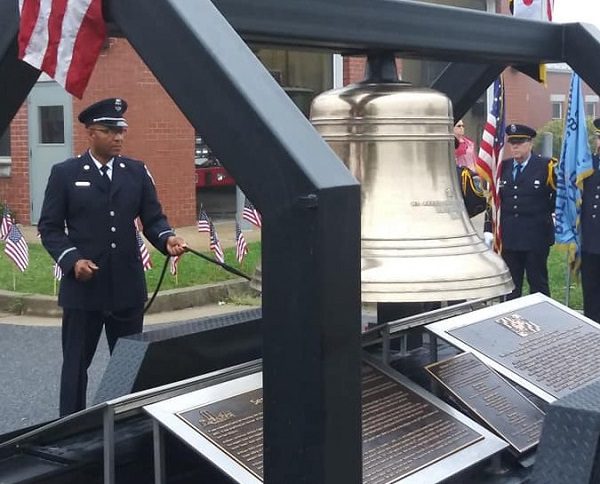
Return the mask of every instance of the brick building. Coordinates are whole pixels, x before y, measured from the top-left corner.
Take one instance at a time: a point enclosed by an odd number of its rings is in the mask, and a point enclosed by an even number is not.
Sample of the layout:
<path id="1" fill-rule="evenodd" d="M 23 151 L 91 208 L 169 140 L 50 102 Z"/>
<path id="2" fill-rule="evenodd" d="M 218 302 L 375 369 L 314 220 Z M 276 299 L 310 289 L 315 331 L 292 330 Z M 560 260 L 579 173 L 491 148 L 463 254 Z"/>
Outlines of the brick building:
<path id="1" fill-rule="evenodd" d="M 41 79 L 11 124 L 10 129 L 0 137 L 0 202 L 6 201 L 22 224 L 37 223 L 45 184 L 51 165 L 85 149 L 84 132 L 76 117 L 83 107 L 103 97 L 122 97 L 128 101 L 129 109 L 126 115 L 130 125 L 123 154 L 145 161 L 155 178 L 159 195 L 170 221 L 175 226 L 192 225 L 196 218 L 196 192 L 194 180 L 195 134 L 192 127 L 126 40 L 110 38 L 106 43 L 83 99 L 71 98 L 49 79 Z M 311 98 L 325 90 L 363 79 L 364 58 L 335 56 L 328 53 L 292 51 L 251 46 L 252 50 L 306 114 Z M 549 68 L 548 85 L 544 87 L 510 67 L 505 72 L 508 122 L 522 122 L 538 128 L 554 117 L 560 117 L 565 112 L 570 74 L 563 66 Z M 444 62 L 410 60 L 399 60 L 398 65 L 402 78 L 418 85 L 429 85 L 445 66 Z M 429 0 L 429 2 L 506 13 L 506 2 L 499 0 Z M 465 117 L 468 135 L 474 139 L 480 137 L 486 110 L 483 97 Z M 585 94 L 590 115 L 599 114 L 598 97 L 588 89 Z"/>

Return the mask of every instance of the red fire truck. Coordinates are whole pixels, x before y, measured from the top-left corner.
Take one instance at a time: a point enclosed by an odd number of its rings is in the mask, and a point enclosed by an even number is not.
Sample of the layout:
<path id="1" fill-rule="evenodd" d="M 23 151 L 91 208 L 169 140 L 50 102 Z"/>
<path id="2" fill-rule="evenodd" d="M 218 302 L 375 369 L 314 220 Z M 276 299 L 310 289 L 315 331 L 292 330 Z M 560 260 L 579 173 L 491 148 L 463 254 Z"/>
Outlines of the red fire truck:
<path id="1" fill-rule="evenodd" d="M 196 188 L 214 188 L 235 186 L 235 181 L 228 173 L 213 154 L 210 149 L 201 137 L 196 137 L 195 160 L 195 174 Z"/>

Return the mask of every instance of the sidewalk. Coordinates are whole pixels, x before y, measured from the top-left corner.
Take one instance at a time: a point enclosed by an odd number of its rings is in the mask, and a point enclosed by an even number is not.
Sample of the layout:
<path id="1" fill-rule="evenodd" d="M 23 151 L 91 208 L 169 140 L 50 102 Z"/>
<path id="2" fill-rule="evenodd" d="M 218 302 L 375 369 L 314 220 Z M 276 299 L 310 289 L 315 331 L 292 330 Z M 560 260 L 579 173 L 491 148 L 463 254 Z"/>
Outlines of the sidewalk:
<path id="1" fill-rule="evenodd" d="M 189 246 L 195 250 L 202 251 L 207 251 L 209 244 L 209 237 L 207 233 L 199 233 L 196 225 L 192 226 L 188 226 L 176 228 L 176 233 L 185 239 Z M 235 219 L 227 220 L 214 221 L 215 228 L 222 245 L 225 248 L 236 246 L 235 231 Z M 28 243 L 42 243 L 37 235 L 37 226 L 20 226 L 22 232 Z M 259 228 L 254 227 L 249 230 L 243 230 L 244 237 L 248 243 L 261 240 L 261 232 Z"/>
<path id="2" fill-rule="evenodd" d="M 171 321 L 178 321 L 242 310 L 249 307 L 222 303 L 232 296 L 251 292 L 247 280 L 239 279 L 204 285 L 164 291 L 160 292 L 146 318 L 147 324 L 156 324 Z M 61 309 L 56 305 L 56 297 L 41 295 L 27 295 L 0 290 L 0 324 L 8 324 L 42 326 L 60 326 Z M 199 233 L 196 226 L 187 226 L 176 229 L 176 233 L 185 239 L 190 248 L 204 253 L 209 250 L 209 238 L 207 233 Z M 235 233 L 235 219 L 213 222 L 223 248 L 236 246 Z M 36 226 L 22 226 L 21 229 L 28 243 L 40 244 Z M 258 228 L 242 231 L 248 243 L 261 240 L 261 233 Z M 20 307 L 20 314 L 2 313 L 2 308 L 8 308 Z"/>

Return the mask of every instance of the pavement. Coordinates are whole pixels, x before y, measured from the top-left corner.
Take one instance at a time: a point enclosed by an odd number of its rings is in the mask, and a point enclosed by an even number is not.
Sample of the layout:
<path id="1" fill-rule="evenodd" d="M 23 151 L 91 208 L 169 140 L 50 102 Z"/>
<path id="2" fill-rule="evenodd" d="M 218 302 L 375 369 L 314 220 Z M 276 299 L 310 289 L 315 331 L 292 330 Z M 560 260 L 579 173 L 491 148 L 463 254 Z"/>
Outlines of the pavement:
<path id="1" fill-rule="evenodd" d="M 22 308 L 24 313 L 19 315 L 2 311 L 2 300 L 19 298 L 18 294 L 0 290 L 0 435 L 49 421 L 58 418 L 58 393 L 62 360 L 60 308 L 56 307 L 56 297 L 28 295 Z M 240 279 L 217 284 L 164 291 L 153 305 L 154 312 L 145 317 L 145 332 L 165 325 L 249 309 L 249 306 L 242 306 L 224 302 L 230 294 L 245 290 L 246 280 Z M 92 402 L 109 360 L 109 354 L 106 339 L 102 337 L 93 361 L 88 371 L 88 402 Z M 195 226 L 177 228 L 177 233 L 183 237 L 191 248 L 205 252 L 208 247 L 208 238 L 206 233 L 199 234 Z M 223 246 L 235 246 L 235 220 L 230 220 L 215 221 L 215 226 Z M 27 226 L 22 229 L 28 243 L 39 244 L 36 227 Z M 247 242 L 260 240 L 260 230 L 243 231 Z"/>

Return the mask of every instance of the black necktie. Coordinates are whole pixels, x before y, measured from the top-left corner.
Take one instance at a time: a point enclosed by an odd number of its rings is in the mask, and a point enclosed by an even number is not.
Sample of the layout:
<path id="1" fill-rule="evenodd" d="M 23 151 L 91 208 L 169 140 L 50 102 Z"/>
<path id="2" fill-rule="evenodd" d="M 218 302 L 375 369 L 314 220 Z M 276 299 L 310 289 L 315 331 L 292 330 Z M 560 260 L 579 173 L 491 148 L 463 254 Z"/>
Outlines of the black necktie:
<path id="1" fill-rule="evenodd" d="M 108 175 L 108 172 L 109 168 L 107 165 L 103 165 L 100 169 L 102 173 L 102 177 L 103 181 L 104 184 L 107 189 L 110 189 L 111 183 L 111 181 Z"/>
<path id="2" fill-rule="evenodd" d="M 515 175 L 514 179 L 515 183 L 519 178 L 520 175 L 522 171 L 522 166 L 521 164 L 517 164 L 515 171 Z"/>

